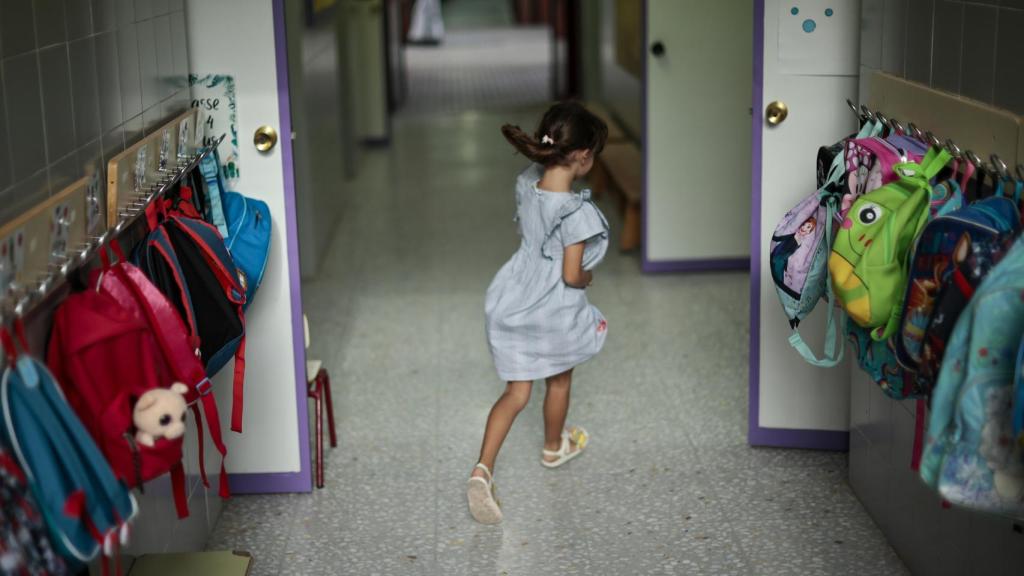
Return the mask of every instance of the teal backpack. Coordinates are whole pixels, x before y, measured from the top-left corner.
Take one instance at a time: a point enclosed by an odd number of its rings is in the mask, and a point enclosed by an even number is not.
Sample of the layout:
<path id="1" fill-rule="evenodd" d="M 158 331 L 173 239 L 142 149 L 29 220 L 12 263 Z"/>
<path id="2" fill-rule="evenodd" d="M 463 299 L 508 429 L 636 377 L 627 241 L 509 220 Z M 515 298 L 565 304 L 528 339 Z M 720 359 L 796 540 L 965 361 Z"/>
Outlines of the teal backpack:
<path id="1" fill-rule="evenodd" d="M 1019 444 L 1024 446 L 1024 338 L 1022 338 L 1018 351 L 1014 381 L 1013 404 L 1013 433 Z"/>
<path id="2" fill-rule="evenodd" d="M 1004 258 L 982 282 L 955 324 L 932 397 L 920 474 L 925 483 L 936 488 L 948 502 L 996 513 L 1024 517 L 1024 446 L 1013 440 L 1012 423 L 1013 386 L 1019 346 L 1024 334 L 1024 239 L 1019 238 Z"/>
<path id="3" fill-rule="evenodd" d="M 58 553 L 79 568 L 102 554 L 105 568 L 109 557 L 116 556 L 118 548 L 127 541 L 128 523 L 137 515 L 138 507 L 133 496 L 116 478 L 99 449 L 67 403 L 46 367 L 30 356 L 18 353 L 12 337 L 6 330 L 0 329 L 7 362 L 0 385 L 0 440 L 10 447 L 26 477 L 39 509 L 48 526 L 52 542 Z M 21 337 L 22 350 L 28 349 Z"/>

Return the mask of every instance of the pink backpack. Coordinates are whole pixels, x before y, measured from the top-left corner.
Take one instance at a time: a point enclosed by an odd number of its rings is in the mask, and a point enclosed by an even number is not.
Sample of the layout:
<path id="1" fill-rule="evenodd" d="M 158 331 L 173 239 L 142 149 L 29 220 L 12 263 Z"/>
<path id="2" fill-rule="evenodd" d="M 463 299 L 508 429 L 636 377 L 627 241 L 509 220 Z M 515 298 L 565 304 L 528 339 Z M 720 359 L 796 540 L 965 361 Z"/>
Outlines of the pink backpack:
<path id="1" fill-rule="evenodd" d="M 867 193 L 899 179 L 899 175 L 893 170 L 897 164 L 910 162 L 919 163 L 923 158 L 916 150 L 904 149 L 879 136 L 869 136 L 869 137 L 847 140 L 845 153 L 846 167 L 846 189 L 843 196 L 840 209 L 837 215 L 838 222 L 843 222 L 850 207 L 857 198 Z"/>

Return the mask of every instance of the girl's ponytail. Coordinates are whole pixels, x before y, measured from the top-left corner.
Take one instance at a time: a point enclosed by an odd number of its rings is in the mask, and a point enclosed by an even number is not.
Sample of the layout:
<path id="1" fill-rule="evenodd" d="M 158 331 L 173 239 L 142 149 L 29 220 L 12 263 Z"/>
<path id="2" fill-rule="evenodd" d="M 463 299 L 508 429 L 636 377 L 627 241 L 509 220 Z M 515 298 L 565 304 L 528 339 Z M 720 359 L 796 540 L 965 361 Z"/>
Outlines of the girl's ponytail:
<path id="1" fill-rule="evenodd" d="M 591 151 L 596 155 L 600 153 L 607 139 L 607 125 L 578 102 L 563 102 L 554 105 L 546 112 L 534 136 L 530 136 L 518 126 L 506 124 L 501 129 L 504 136 L 523 156 L 545 167 L 570 164 L 570 156 L 573 152 L 581 150 Z"/>
<path id="2" fill-rule="evenodd" d="M 518 126 L 506 124 L 501 129 L 503 135 L 521 154 L 536 163 L 546 166 L 557 164 L 563 161 L 562 153 L 553 142 L 549 143 L 541 142 L 527 134 Z"/>

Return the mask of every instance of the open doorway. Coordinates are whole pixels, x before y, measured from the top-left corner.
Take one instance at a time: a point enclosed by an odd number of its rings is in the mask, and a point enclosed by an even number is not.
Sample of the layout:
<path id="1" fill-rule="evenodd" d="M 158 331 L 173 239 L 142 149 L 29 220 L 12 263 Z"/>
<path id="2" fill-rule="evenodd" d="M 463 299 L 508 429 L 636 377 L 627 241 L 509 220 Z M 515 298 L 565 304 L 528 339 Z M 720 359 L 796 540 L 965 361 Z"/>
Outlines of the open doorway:
<path id="1" fill-rule="evenodd" d="M 553 25 L 566 2 L 547 2 L 504 0 L 427 0 L 439 5 L 443 34 L 437 34 L 438 25 L 428 26 L 417 22 L 418 2 L 405 2 L 403 13 L 405 42 L 404 51 L 404 100 L 399 108 L 405 114 L 453 113 L 468 110 L 505 110 L 537 107 L 553 99 L 565 83 L 556 63 L 565 61 L 564 29 L 560 35 Z M 423 27 L 431 28 L 424 38 Z"/>

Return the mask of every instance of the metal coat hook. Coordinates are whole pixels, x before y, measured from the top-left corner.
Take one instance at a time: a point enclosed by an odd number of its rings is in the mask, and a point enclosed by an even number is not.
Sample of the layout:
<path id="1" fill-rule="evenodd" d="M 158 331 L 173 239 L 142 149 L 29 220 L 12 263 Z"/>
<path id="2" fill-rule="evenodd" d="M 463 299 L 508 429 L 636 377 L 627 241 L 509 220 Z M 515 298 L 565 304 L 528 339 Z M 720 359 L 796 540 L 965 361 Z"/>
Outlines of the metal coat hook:
<path id="1" fill-rule="evenodd" d="M 947 139 L 946 144 L 946 148 L 954 157 L 959 158 L 963 158 L 963 152 L 961 148 L 951 139 Z"/>
<path id="2" fill-rule="evenodd" d="M 876 119 L 875 115 L 867 106 L 862 104 L 860 107 L 861 111 L 862 111 L 863 115 L 869 119 Z"/>
<path id="3" fill-rule="evenodd" d="M 912 122 L 907 125 L 912 135 L 919 140 L 924 141 L 925 137 L 924 133 Z"/>
<path id="4" fill-rule="evenodd" d="M 964 153 L 966 159 L 977 168 L 982 170 L 986 169 L 984 163 L 977 154 L 976 155 L 973 151 L 968 149 Z"/>
<path id="5" fill-rule="evenodd" d="M 853 103 L 851 99 L 847 98 L 846 102 L 855 115 L 862 119 L 863 115 L 860 110 L 858 110 L 857 106 Z"/>
<path id="6" fill-rule="evenodd" d="M 994 153 L 990 155 L 990 159 L 995 170 L 1003 179 L 1009 179 L 1009 170 L 1007 164 L 996 154 Z"/>
<path id="7" fill-rule="evenodd" d="M 927 142 L 933 147 L 941 149 L 943 146 L 942 142 L 930 131 L 926 131 L 924 134 Z"/>

